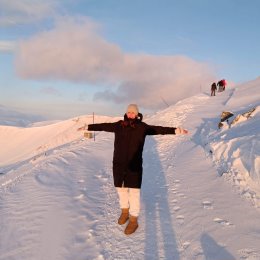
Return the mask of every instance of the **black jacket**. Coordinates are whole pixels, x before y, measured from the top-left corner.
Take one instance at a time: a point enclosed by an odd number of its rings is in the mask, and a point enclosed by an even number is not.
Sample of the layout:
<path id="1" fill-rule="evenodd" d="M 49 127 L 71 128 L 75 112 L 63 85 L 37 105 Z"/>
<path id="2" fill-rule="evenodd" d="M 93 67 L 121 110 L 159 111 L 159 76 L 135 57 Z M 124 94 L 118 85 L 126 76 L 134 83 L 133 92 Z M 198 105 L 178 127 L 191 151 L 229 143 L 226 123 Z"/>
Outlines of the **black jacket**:
<path id="1" fill-rule="evenodd" d="M 126 114 L 123 120 L 113 123 L 108 123 L 92 124 L 88 125 L 88 130 L 100 131 L 113 132 L 115 135 L 114 145 L 113 166 L 113 171 L 114 183 L 115 187 L 141 188 L 142 178 L 142 153 L 146 135 L 175 134 L 175 127 L 166 127 L 149 125 L 143 122 L 142 121 L 142 114 L 138 114 L 139 117 L 133 120 L 127 118 Z"/>

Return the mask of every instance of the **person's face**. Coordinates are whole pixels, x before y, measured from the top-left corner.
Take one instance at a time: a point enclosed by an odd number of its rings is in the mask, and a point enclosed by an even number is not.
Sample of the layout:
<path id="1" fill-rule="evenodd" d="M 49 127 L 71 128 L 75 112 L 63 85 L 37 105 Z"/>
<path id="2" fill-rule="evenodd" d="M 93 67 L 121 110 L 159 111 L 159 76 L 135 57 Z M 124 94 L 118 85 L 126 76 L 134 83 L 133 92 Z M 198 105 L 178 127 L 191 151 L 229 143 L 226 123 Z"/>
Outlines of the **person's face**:
<path id="1" fill-rule="evenodd" d="M 134 119 L 136 116 L 134 112 L 127 112 L 127 117 L 130 119 Z"/>

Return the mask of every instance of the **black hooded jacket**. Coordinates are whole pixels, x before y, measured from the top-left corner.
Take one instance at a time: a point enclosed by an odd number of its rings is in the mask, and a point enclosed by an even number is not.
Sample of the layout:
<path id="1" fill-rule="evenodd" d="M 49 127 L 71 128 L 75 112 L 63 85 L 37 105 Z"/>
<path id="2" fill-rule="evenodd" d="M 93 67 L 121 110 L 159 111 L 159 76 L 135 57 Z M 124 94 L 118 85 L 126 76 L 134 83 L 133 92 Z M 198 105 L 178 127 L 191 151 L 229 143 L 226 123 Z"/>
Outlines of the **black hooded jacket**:
<path id="1" fill-rule="evenodd" d="M 142 178 L 142 154 L 146 135 L 154 135 L 175 134 L 175 127 L 166 127 L 149 125 L 143 122 L 142 121 L 142 114 L 139 113 L 137 119 L 128 119 L 125 113 L 124 119 L 114 123 L 108 123 L 92 124 L 88 125 L 88 130 L 96 131 L 100 131 L 113 132 L 115 135 L 114 145 L 113 166 L 113 171 L 114 183 L 115 187 L 141 188 Z"/>

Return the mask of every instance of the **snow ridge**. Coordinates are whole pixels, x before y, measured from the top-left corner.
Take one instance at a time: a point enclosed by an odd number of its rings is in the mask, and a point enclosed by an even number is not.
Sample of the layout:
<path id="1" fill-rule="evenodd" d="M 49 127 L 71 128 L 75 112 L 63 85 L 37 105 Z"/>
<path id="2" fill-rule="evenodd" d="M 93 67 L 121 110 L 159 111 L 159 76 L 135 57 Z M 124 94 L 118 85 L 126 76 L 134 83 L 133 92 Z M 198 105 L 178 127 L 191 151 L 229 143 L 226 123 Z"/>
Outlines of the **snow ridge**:
<path id="1" fill-rule="evenodd" d="M 136 233 L 126 237 L 123 232 L 124 226 L 117 225 L 117 219 L 120 212 L 112 178 L 113 134 L 101 132 L 96 133 L 96 139 L 85 139 L 82 132 L 76 131 L 79 126 L 92 122 L 91 116 L 86 116 L 42 126 L 25 129 L 0 126 L 1 135 L 0 142 L 8 155 L 0 153 L 1 164 L 0 187 L 1 228 L 0 259 L 8 260 L 23 259 L 62 259 L 71 260 L 144 259 L 205 260 L 260 259 L 259 212 L 257 205 L 259 169 L 259 119 L 258 115 L 229 129 L 218 129 L 221 111 L 228 108 L 234 112 L 249 108 L 250 89 L 260 85 L 250 83 L 242 88 L 246 101 L 241 109 L 233 98 L 240 98 L 239 90 L 220 93 L 214 98 L 205 93 L 189 98 L 153 115 L 145 116 L 145 123 L 168 126 L 183 126 L 191 131 L 188 136 L 161 136 L 147 137 L 144 149 L 144 173 L 141 197 L 141 213 L 139 219 L 139 227 Z M 98 116 L 96 122 L 111 122 L 119 119 Z M 20 149 L 13 148 L 18 146 L 12 143 L 15 132 Z M 244 177 L 244 183 L 237 181 L 238 173 Z M 18 149 L 23 150 L 21 155 Z"/>

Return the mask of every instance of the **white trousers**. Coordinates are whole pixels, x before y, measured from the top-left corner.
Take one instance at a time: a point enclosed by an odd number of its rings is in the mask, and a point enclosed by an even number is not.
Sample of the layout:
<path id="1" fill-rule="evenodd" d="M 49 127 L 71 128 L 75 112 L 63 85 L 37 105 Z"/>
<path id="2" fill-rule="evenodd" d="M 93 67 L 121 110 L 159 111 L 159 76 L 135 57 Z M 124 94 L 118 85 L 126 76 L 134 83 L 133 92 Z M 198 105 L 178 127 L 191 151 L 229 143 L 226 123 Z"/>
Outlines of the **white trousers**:
<path id="1" fill-rule="evenodd" d="M 140 212 L 140 189 L 136 188 L 131 188 L 121 187 L 123 188 L 116 187 L 119 198 L 120 209 L 121 208 L 129 208 L 129 212 L 131 216 L 135 216 L 138 217 Z"/>

